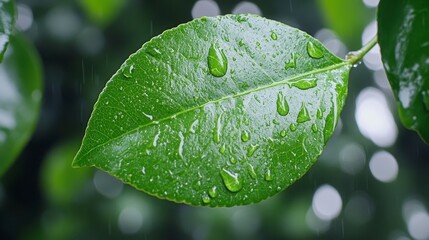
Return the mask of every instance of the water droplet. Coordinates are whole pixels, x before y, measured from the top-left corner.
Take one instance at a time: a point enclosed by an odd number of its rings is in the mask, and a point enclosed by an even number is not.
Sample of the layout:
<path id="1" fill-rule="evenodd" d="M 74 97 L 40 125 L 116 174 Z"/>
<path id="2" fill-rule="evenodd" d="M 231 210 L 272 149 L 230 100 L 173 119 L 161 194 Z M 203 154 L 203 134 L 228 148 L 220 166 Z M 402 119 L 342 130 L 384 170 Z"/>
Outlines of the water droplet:
<path id="1" fill-rule="evenodd" d="M 151 120 L 153 120 L 153 116 L 144 112 L 142 112 L 143 115 Z"/>
<path id="2" fill-rule="evenodd" d="M 241 140 L 244 142 L 246 142 L 250 140 L 250 135 L 249 131 L 245 130 L 243 130 L 241 134 Z"/>
<path id="3" fill-rule="evenodd" d="M 249 163 L 247 167 L 249 175 L 254 179 L 258 178 L 257 177 L 257 175 L 255 171 L 253 166 L 250 164 Z"/>
<path id="4" fill-rule="evenodd" d="M 123 77 L 130 78 L 131 78 L 134 70 L 134 64 L 130 64 L 129 66 L 128 64 L 124 66 L 122 72 L 122 74 L 125 76 Z"/>
<path id="5" fill-rule="evenodd" d="M 231 192 L 237 192 L 241 190 L 243 186 L 241 181 L 240 178 L 239 174 L 229 171 L 224 168 L 222 168 L 220 172 L 222 178 L 226 188 Z"/>
<path id="6" fill-rule="evenodd" d="M 242 15 L 237 15 L 236 17 L 236 21 L 240 23 L 246 22 L 248 20 L 247 17 L 246 17 Z"/>
<path id="7" fill-rule="evenodd" d="M 257 150 L 258 150 L 259 146 L 260 145 L 255 145 L 251 144 L 248 148 L 247 152 L 247 156 L 250 157 L 252 157 Z"/>
<path id="8" fill-rule="evenodd" d="M 223 143 L 219 149 L 219 152 L 223 155 L 225 155 L 226 151 L 226 145 L 224 142 L 224 145 Z"/>
<path id="9" fill-rule="evenodd" d="M 296 67 L 296 56 L 293 52 L 290 57 L 285 63 L 285 69 L 294 68 Z"/>
<path id="10" fill-rule="evenodd" d="M 183 150 L 184 140 L 184 136 L 180 130 L 179 135 L 180 141 L 178 151 L 179 156 L 182 158 L 183 158 Z"/>
<path id="11" fill-rule="evenodd" d="M 249 119 L 247 118 L 246 117 L 243 121 L 243 123 L 247 126 L 249 126 Z"/>
<path id="12" fill-rule="evenodd" d="M 317 86 L 317 79 L 315 78 L 310 78 L 306 79 L 301 79 L 296 82 L 291 83 L 291 86 L 297 87 L 298 89 L 305 90 L 313 88 Z"/>
<path id="13" fill-rule="evenodd" d="M 285 137 L 287 133 L 286 130 L 282 130 L 280 133 L 281 138 L 282 137 Z"/>
<path id="14" fill-rule="evenodd" d="M 204 193 L 202 196 L 202 200 L 204 204 L 206 204 L 210 203 L 211 199 L 210 198 L 207 194 L 208 193 Z"/>
<path id="15" fill-rule="evenodd" d="M 210 188 L 208 192 L 209 196 L 212 198 L 216 198 L 218 195 L 217 188 L 218 187 L 214 186 Z"/>
<path id="16" fill-rule="evenodd" d="M 304 104 L 302 104 L 300 112 L 298 114 L 297 119 L 297 123 L 301 123 L 306 122 L 310 120 L 310 116 L 307 109 Z"/>
<path id="17" fill-rule="evenodd" d="M 158 129 L 158 131 L 154 138 L 152 143 L 153 147 L 157 147 L 157 143 L 160 135 L 160 129 Z"/>
<path id="18" fill-rule="evenodd" d="M 243 40 L 240 40 L 239 43 L 238 43 L 240 47 L 246 46 L 245 45 L 245 44 Z"/>
<path id="19" fill-rule="evenodd" d="M 215 126 L 213 134 L 213 139 L 215 143 L 220 143 L 221 133 L 221 116 L 223 115 L 219 115 L 215 123 Z"/>
<path id="20" fill-rule="evenodd" d="M 228 62 L 223 50 L 222 50 L 214 45 L 211 45 L 208 56 L 208 62 L 209 70 L 212 75 L 216 77 L 221 77 L 225 75 L 227 71 L 228 66 Z"/>
<path id="21" fill-rule="evenodd" d="M 195 133 L 196 131 L 197 125 L 198 127 L 199 120 L 198 119 L 194 121 L 191 125 L 189 129 L 189 130 L 191 133 Z"/>
<path id="22" fill-rule="evenodd" d="M 285 97 L 286 96 L 283 96 L 282 92 L 280 92 L 278 93 L 277 104 L 277 110 L 278 114 L 282 116 L 286 116 L 289 112 L 289 106 Z"/>
<path id="23" fill-rule="evenodd" d="M 289 127 L 292 132 L 296 131 L 297 127 L 297 125 L 293 123 L 292 124 L 291 123 Z"/>
<path id="24" fill-rule="evenodd" d="M 323 113 L 321 109 L 319 109 L 321 108 L 317 109 L 317 113 L 316 114 L 317 118 L 322 119 L 323 117 Z"/>
<path id="25" fill-rule="evenodd" d="M 314 133 L 316 133 L 318 130 L 318 128 L 316 124 L 315 123 L 311 125 L 313 126 L 311 128 Z"/>
<path id="26" fill-rule="evenodd" d="M 269 168 L 265 174 L 265 180 L 268 181 L 272 181 L 273 179 L 272 173 L 271 172 Z"/>
<path id="27" fill-rule="evenodd" d="M 307 52 L 310 57 L 315 59 L 319 59 L 323 57 L 324 55 L 323 51 L 317 46 L 312 42 L 310 40 L 307 44 Z"/>
<path id="28" fill-rule="evenodd" d="M 273 121 L 273 124 L 278 125 L 281 123 L 276 119 L 273 119 L 272 123 Z"/>
<path id="29" fill-rule="evenodd" d="M 153 57 L 157 57 L 161 55 L 161 51 L 159 49 L 155 48 L 148 48 L 144 51 Z"/>
<path id="30" fill-rule="evenodd" d="M 143 175 L 147 174 L 146 173 L 146 171 L 145 167 L 142 167 L 142 171 L 141 169 Z"/>
<path id="31" fill-rule="evenodd" d="M 271 39 L 273 40 L 277 40 L 278 38 L 277 34 L 274 32 L 272 32 L 271 35 Z"/>
<path id="32" fill-rule="evenodd" d="M 237 159 L 236 159 L 233 157 L 231 157 L 230 160 L 231 163 L 233 164 L 237 163 Z"/>

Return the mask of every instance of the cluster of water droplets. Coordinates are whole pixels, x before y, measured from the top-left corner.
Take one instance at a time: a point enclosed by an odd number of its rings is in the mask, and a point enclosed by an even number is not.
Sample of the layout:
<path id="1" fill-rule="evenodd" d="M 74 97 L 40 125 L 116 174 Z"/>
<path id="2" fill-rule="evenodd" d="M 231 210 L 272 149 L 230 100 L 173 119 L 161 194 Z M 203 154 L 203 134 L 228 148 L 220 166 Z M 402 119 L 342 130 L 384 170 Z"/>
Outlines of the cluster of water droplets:
<path id="1" fill-rule="evenodd" d="M 225 50 L 221 48 L 219 43 L 215 43 L 210 45 L 208 52 L 207 61 L 209 73 L 216 78 L 224 77 L 228 71 L 228 54 Z M 243 176 L 231 170 L 227 166 L 220 169 L 219 174 L 226 189 L 232 193 L 236 193 L 243 189 Z M 219 149 L 219 153 L 226 156 L 230 150 L 225 143 L 221 144 L 222 114 L 220 114 L 215 121 L 215 127 L 213 133 L 213 140 L 216 144 L 220 144 Z M 296 123 L 289 124 L 289 129 L 292 133 L 297 130 L 297 124 L 307 122 L 311 120 L 309 112 L 305 103 L 302 103 L 296 119 Z M 290 112 L 290 107 L 287 98 L 284 93 L 279 92 L 277 96 L 276 107 L 278 114 L 283 117 L 287 116 Z M 290 87 L 294 87 L 303 90 L 308 90 L 317 86 L 317 78 L 304 78 L 288 83 Z M 306 47 L 308 56 L 313 59 L 320 59 L 324 57 L 324 52 L 319 46 L 311 41 L 308 41 Z M 213 186 L 203 193 L 201 199 L 204 204 L 209 204 L 213 198 L 217 198 L 219 194 L 217 186 Z M 297 53 L 290 53 L 289 57 L 285 62 L 284 66 L 285 70 L 297 68 Z M 128 79 L 133 77 L 135 67 L 135 63 L 126 63 L 122 69 L 122 75 Z M 259 145 L 249 143 L 246 155 L 248 157 L 253 157 L 260 147 Z M 251 179 L 257 179 L 258 175 L 254 167 L 251 163 L 247 162 L 247 171 Z M 240 138 L 243 143 L 248 143 L 251 139 L 251 135 L 249 130 L 241 130 Z M 147 48 L 146 53 L 153 57 L 158 57 L 162 52 L 157 48 Z M 274 177 L 271 170 L 268 167 L 263 177 L 268 182 L 273 181 Z M 273 30 L 270 34 L 271 41 L 279 41 L 279 36 Z M 229 159 L 230 164 L 235 165 L 238 161 L 234 156 L 230 156 Z M 324 116 L 322 110 L 317 109 L 317 118 L 321 119 Z M 319 127 L 314 123 L 311 127 L 313 132 L 317 132 Z M 240 16 L 236 21 L 243 22 L 247 21 L 246 17 Z M 279 135 L 284 138 L 287 134 L 287 130 L 282 130 Z M 240 41 L 238 46 L 245 46 L 244 42 Z M 141 173 L 146 174 L 145 168 L 143 168 Z M 262 49 L 261 43 L 255 44 Z M 151 121 L 153 116 L 147 116 Z M 183 140 L 183 135 L 181 135 L 181 143 Z M 156 146 L 156 139 L 153 144 Z M 229 42 L 229 38 L 224 40 Z M 179 154 L 182 155 L 181 151 Z"/>

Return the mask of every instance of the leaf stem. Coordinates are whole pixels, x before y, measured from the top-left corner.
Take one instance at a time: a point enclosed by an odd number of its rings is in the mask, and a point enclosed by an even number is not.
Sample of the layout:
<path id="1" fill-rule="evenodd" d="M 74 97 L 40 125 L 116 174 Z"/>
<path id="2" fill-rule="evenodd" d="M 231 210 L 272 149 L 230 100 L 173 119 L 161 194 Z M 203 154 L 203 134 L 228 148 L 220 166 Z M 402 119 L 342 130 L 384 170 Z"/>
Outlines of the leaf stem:
<path id="1" fill-rule="evenodd" d="M 351 52 L 349 52 L 346 56 L 346 61 L 353 65 L 360 61 L 377 43 L 378 41 L 377 35 L 376 35 L 365 45 L 359 50 Z"/>

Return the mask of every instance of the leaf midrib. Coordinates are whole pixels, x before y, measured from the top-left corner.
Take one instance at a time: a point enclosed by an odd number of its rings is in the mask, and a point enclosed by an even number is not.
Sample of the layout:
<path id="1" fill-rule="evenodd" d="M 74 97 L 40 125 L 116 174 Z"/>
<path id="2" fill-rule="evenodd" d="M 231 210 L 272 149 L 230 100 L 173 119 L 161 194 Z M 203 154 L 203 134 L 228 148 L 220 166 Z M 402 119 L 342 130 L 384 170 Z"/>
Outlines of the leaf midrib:
<path id="1" fill-rule="evenodd" d="M 107 145 L 115 140 L 120 138 L 125 135 L 130 134 L 139 130 L 140 129 L 166 121 L 183 114 L 197 109 L 202 108 L 210 104 L 214 104 L 220 102 L 230 99 L 239 97 L 255 92 L 261 91 L 270 88 L 285 84 L 288 82 L 309 76 L 315 74 L 326 72 L 337 69 L 350 64 L 349 62 L 343 60 L 342 62 L 319 69 L 314 70 L 289 78 L 269 84 L 250 89 L 242 92 L 230 95 L 198 105 L 163 118 L 158 120 L 152 121 L 146 124 L 138 126 L 137 128 L 132 129 L 117 136 L 111 139 L 92 148 L 86 153 L 81 157 L 78 158 L 79 154 L 82 149 L 78 152 L 76 159 L 83 158 L 90 154 L 90 153 L 103 146 Z"/>

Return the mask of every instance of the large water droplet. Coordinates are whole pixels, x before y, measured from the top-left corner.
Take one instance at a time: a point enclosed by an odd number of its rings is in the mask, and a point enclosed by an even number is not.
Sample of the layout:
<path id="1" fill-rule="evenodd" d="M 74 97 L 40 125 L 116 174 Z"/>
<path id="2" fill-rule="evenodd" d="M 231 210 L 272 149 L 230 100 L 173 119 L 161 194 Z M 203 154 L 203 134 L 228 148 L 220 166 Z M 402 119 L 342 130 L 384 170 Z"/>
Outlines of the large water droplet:
<path id="1" fill-rule="evenodd" d="M 285 69 L 294 68 L 296 67 L 296 56 L 293 52 L 290 57 L 285 63 Z"/>
<path id="2" fill-rule="evenodd" d="M 298 81 L 291 84 L 293 86 L 298 88 L 302 90 L 305 90 L 313 88 L 317 86 L 317 79 L 315 78 L 309 78 L 305 79 L 302 79 Z"/>
<path id="3" fill-rule="evenodd" d="M 270 169 L 268 169 L 265 174 L 265 180 L 268 181 L 272 181 L 273 179 L 273 177 Z"/>
<path id="4" fill-rule="evenodd" d="M 223 50 L 214 45 L 211 45 L 208 56 L 208 62 L 209 70 L 212 75 L 216 77 L 221 77 L 225 75 L 227 71 L 228 66 L 228 62 Z"/>
<path id="5" fill-rule="evenodd" d="M 247 167 L 249 175 L 254 179 L 258 178 L 257 177 L 257 175 L 255 171 L 253 166 L 250 164 L 249 163 Z"/>
<path id="6" fill-rule="evenodd" d="M 277 40 L 278 38 L 277 34 L 274 32 L 272 32 L 271 35 L 271 39 L 273 40 Z"/>
<path id="7" fill-rule="evenodd" d="M 297 127 L 297 125 L 293 123 L 292 124 L 291 123 L 289 127 L 292 132 L 296 131 Z"/>
<path id="8" fill-rule="evenodd" d="M 134 68 L 134 64 L 128 64 L 126 65 L 125 65 L 122 71 L 122 74 L 125 76 L 123 77 L 130 78 L 131 78 L 133 74 Z"/>
<path id="9" fill-rule="evenodd" d="M 307 52 L 310 57 L 315 59 L 319 59 L 323 57 L 324 55 L 323 51 L 317 46 L 312 42 L 310 40 L 307 44 Z"/>
<path id="10" fill-rule="evenodd" d="M 231 163 L 233 164 L 237 163 L 237 159 L 233 157 L 231 157 L 230 160 Z"/>
<path id="11" fill-rule="evenodd" d="M 239 174 L 235 173 L 225 169 L 226 168 L 222 168 L 220 172 L 222 178 L 226 188 L 230 191 L 233 192 L 237 192 L 241 190 L 243 186 L 241 181 L 240 178 Z"/>
<path id="12" fill-rule="evenodd" d="M 247 156 L 250 157 L 252 157 L 257 150 L 258 150 L 259 146 L 260 145 L 255 145 L 251 144 L 248 148 L 247 152 Z"/>
<path id="13" fill-rule="evenodd" d="M 222 129 L 221 122 L 221 116 L 223 115 L 219 115 L 215 123 L 215 126 L 213 134 L 213 139 L 215 143 L 220 143 L 221 135 L 221 127 Z"/>
<path id="14" fill-rule="evenodd" d="M 246 142 L 250 140 L 250 135 L 249 131 L 245 130 L 243 130 L 241 134 L 241 140 L 244 142 Z"/>
<path id="15" fill-rule="evenodd" d="M 297 119 L 297 123 L 301 123 L 306 122 L 310 120 L 310 116 L 308 111 L 305 105 L 303 104 L 302 104 L 300 112 L 298 114 Z"/>
<path id="16" fill-rule="evenodd" d="M 214 186 L 210 188 L 208 192 L 209 196 L 212 198 L 216 198 L 218 195 L 217 188 L 218 187 Z"/>
<path id="17" fill-rule="evenodd" d="M 202 196 L 202 200 L 204 204 L 206 204 L 210 203 L 211 199 L 210 198 L 207 194 L 208 193 L 204 193 Z"/>
<path id="18" fill-rule="evenodd" d="M 277 104 L 277 110 L 278 114 L 282 116 L 286 116 L 289 112 L 289 106 L 285 97 L 286 96 L 283 96 L 282 92 L 280 92 L 278 93 Z"/>
<path id="19" fill-rule="evenodd" d="M 286 130 L 282 130 L 280 133 L 281 138 L 282 137 L 285 137 L 287 133 Z"/>
<path id="20" fill-rule="evenodd" d="M 219 149 L 219 152 L 223 155 L 225 155 L 226 151 L 226 145 L 224 142 L 224 145 L 223 143 Z"/>

